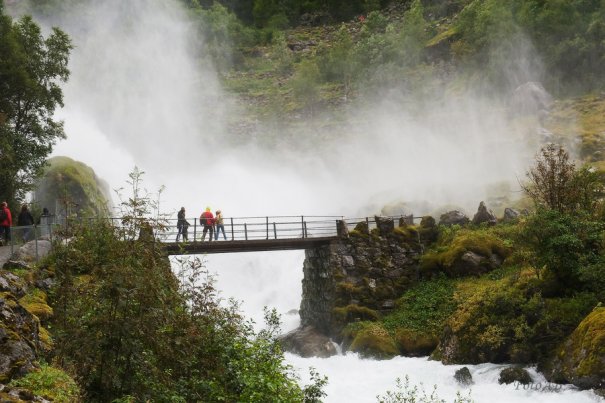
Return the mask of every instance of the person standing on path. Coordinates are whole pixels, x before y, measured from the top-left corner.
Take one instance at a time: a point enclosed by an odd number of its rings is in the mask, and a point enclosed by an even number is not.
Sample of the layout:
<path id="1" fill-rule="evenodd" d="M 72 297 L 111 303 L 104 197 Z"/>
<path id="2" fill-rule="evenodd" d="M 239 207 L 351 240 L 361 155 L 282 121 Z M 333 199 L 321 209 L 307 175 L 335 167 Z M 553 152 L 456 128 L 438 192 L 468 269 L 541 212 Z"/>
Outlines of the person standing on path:
<path id="1" fill-rule="evenodd" d="M 215 221 L 216 225 L 215 240 L 218 240 L 219 234 L 219 233 L 222 229 L 224 240 L 227 240 L 225 233 L 223 218 L 223 216 L 221 210 L 217 210 L 216 212 Z"/>
<path id="2" fill-rule="evenodd" d="M 6 202 L 2 202 L 0 205 L 0 241 L 4 241 L 5 243 L 9 243 L 11 239 L 11 235 L 12 217 L 10 210 Z"/>
<path id="3" fill-rule="evenodd" d="M 34 224 L 34 219 L 28 208 L 26 204 L 23 204 L 20 212 L 17 219 L 17 226 L 22 227 L 27 227 L 21 229 L 22 233 L 23 233 L 22 238 L 24 242 L 28 242 L 30 240 L 32 227 Z"/>
<path id="4" fill-rule="evenodd" d="M 200 217 L 200 223 L 203 227 L 202 243 L 203 242 L 208 231 L 210 232 L 209 242 L 213 241 L 214 233 L 214 217 L 211 212 L 211 208 L 207 207 Z"/>

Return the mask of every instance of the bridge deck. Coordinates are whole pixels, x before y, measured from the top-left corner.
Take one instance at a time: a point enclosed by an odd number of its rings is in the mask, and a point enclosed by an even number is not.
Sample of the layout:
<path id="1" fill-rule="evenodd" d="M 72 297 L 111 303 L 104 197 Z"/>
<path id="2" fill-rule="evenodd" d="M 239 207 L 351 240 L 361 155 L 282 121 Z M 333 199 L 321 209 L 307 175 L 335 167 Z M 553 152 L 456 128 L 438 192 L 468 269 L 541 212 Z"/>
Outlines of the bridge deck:
<path id="1" fill-rule="evenodd" d="M 277 251 L 290 250 L 298 250 L 307 249 L 330 244 L 331 242 L 335 241 L 339 238 L 334 236 L 332 237 L 298 238 L 294 239 L 243 240 L 202 242 L 170 243 L 164 243 L 163 247 L 169 255 L 204 254 L 214 254 L 219 253 L 242 252 Z"/>

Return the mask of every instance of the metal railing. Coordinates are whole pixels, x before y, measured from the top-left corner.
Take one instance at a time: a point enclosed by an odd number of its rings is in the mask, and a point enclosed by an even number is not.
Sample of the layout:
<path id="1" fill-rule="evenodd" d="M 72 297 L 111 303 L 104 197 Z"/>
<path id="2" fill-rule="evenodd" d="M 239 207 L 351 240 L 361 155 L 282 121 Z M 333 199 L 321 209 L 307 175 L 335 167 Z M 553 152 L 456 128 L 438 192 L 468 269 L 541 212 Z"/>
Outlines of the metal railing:
<path id="1" fill-rule="evenodd" d="M 16 226 L 10 227 L 10 239 L 2 239 L 2 246 L 9 247 L 10 249 L 10 258 L 14 256 L 17 249 L 30 241 L 34 243 L 35 258 L 37 262 L 40 258 L 39 251 L 39 242 L 43 240 L 48 241 L 52 244 L 61 225 L 49 222 L 45 224 L 41 224 L 24 226 Z"/>

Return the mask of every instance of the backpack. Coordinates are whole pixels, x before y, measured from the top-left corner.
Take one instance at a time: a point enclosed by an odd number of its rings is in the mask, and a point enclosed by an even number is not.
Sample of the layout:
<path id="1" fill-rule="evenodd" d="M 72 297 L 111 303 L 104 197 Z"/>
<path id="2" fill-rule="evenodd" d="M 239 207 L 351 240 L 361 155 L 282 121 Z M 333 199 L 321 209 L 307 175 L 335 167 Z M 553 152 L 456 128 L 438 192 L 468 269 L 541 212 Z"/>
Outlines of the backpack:
<path id="1" fill-rule="evenodd" d="M 0 222 L 8 219 L 8 216 L 5 209 L 1 208 L 3 209 L 0 209 Z"/>
<path id="2" fill-rule="evenodd" d="M 200 225 L 205 226 L 203 225 L 208 225 L 207 222 L 208 224 L 207 218 L 202 216 L 201 216 L 199 220 L 200 224 Z"/>

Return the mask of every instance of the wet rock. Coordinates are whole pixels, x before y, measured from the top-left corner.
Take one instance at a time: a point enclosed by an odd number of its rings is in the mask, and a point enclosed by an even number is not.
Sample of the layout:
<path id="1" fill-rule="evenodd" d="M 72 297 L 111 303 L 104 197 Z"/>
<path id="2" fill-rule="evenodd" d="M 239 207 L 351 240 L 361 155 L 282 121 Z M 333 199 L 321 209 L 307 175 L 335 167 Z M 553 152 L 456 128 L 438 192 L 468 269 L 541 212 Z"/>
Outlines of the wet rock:
<path id="1" fill-rule="evenodd" d="M 312 326 L 306 326 L 306 327 L 296 329 L 279 338 L 279 340 L 284 350 L 305 357 L 315 357 L 326 358 L 337 354 L 337 352 L 333 342 L 326 336 Z"/>
<path id="2" fill-rule="evenodd" d="M 493 225 L 497 223 L 496 217 L 491 210 L 488 210 L 484 202 L 481 201 L 477 212 L 474 216 L 472 222 L 475 226 L 484 223 L 488 223 L 489 225 Z"/>
<path id="3" fill-rule="evenodd" d="M 525 369 L 518 367 L 510 367 L 504 369 L 500 372 L 499 381 L 498 379 L 499 384 L 510 384 L 514 382 L 517 382 L 525 385 L 534 382 L 530 375 Z"/>
<path id="4" fill-rule="evenodd" d="M 553 98 L 546 90 L 540 82 L 527 82 L 517 87 L 514 91 L 511 98 L 511 106 L 513 110 L 521 114 L 531 114 L 548 112 L 553 102 Z"/>
<path id="5" fill-rule="evenodd" d="M 459 384 L 465 386 L 466 386 L 470 385 L 474 383 L 472 376 L 468 367 L 462 367 L 455 372 L 454 377 Z"/>
<path id="6" fill-rule="evenodd" d="M 458 210 L 452 210 L 441 215 L 440 217 L 439 224 L 447 226 L 456 225 L 460 225 L 462 226 L 468 224 L 470 221 L 468 217 L 465 214 Z"/>

